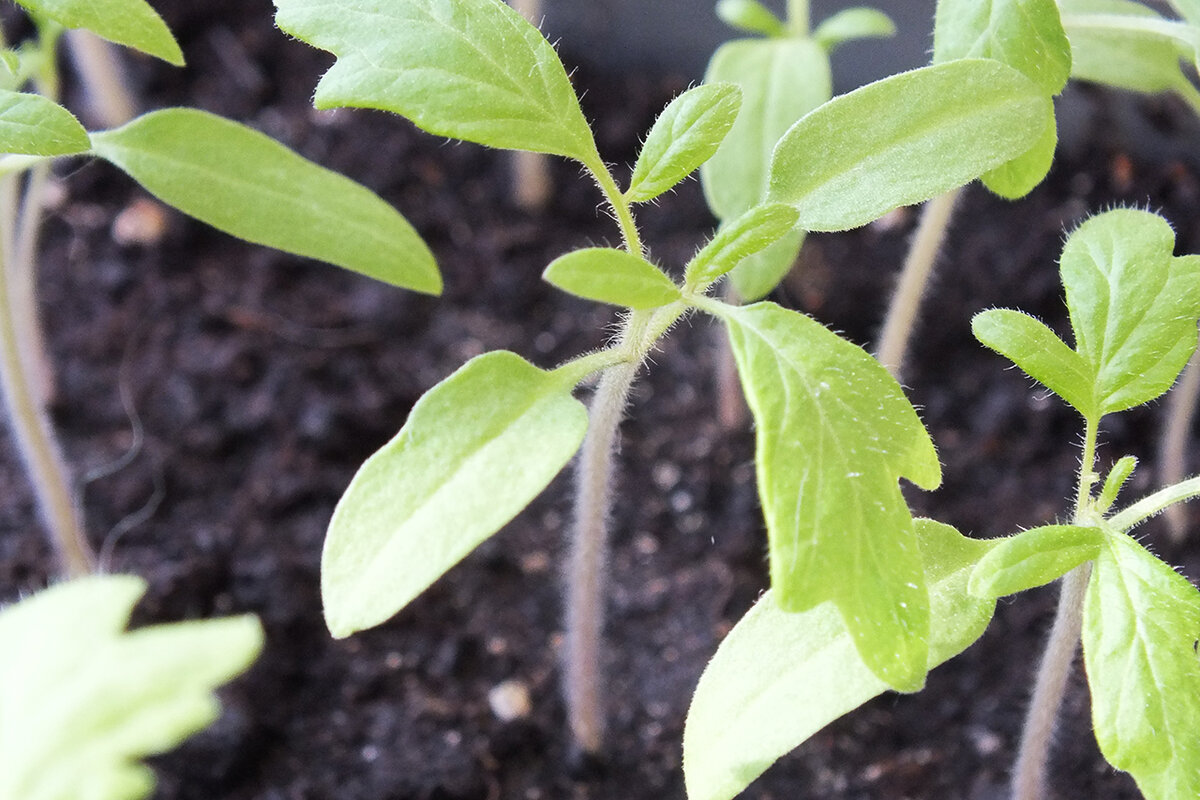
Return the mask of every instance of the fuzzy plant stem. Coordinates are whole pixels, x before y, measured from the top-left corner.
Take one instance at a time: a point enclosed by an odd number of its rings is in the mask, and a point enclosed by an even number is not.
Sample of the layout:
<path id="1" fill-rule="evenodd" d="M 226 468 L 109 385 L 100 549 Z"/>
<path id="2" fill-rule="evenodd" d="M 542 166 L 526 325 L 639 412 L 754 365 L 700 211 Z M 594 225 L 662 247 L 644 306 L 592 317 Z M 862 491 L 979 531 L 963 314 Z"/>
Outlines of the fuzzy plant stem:
<path id="1" fill-rule="evenodd" d="M 5 176 L 0 184 L 0 216 L 4 221 L 0 244 L 0 379 L 10 429 L 33 486 L 37 508 L 60 560 L 62 570 L 71 577 L 86 574 L 94 570 L 95 556 L 85 536 L 79 507 L 71 478 L 43 404 L 44 377 L 50 373 L 36 318 L 35 299 L 29 285 L 33 272 L 32 263 L 19 263 L 33 255 L 33 242 L 21 239 L 21 232 L 31 237 L 37 228 L 27 215 L 40 213 L 35 196 L 27 193 L 21 212 L 22 221 L 18 223 L 18 176 Z"/>
<path id="2" fill-rule="evenodd" d="M 1167 408 L 1166 419 L 1159 446 L 1159 482 L 1165 485 L 1175 484 L 1182 480 L 1186 472 L 1186 443 L 1195 419 L 1197 405 L 1200 400 L 1200 348 L 1193 355 L 1180 380 L 1171 392 Z M 1170 536 L 1177 544 L 1182 541 L 1186 533 L 1186 512 L 1183 506 L 1176 504 L 1166 509 L 1166 519 Z"/>
<path id="3" fill-rule="evenodd" d="M 1074 569 L 1062 578 L 1057 610 L 1038 671 L 1022 734 L 1012 782 L 1012 800 L 1041 800 L 1045 793 L 1047 764 L 1055 726 L 1081 636 L 1083 604 L 1091 568 L 1090 562 Z M 1088 419 L 1086 426 L 1074 518 L 1075 524 L 1085 524 L 1091 511 L 1092 489 L 1098 478 L 1095 472 L 1095 455 L 1099 421 Z"/>
<path id="4" fill-rule="evenodd" d="M 1076 568 L 1062 578 L 1057 611 L 1037 675 L 1029 711 L 1024 724 L 1012 784 L 1012 800 L 1040 800 L 1044 797 L 1048 756 L 1056 723 L 1081 635 L 1083 599 L 1091 569 L 1090 563 Z"/>
<path id="5" fill-rule="evenodd" d="M 137 112 L 136 103 L 128 87 L 117 47 L 86 30 L 67 30 L 64 35 L 71 58 L 83 86 L 87 106 L 97 121 L 105 127 L 116 127 L 129 121 Z"/>
<path id="6" fill-rule="evenodd" d="M 546 154 L 517 150 L 510 153 L 510 166 L 513 183 L 513 199 L 517 206 L 528 211 L 538 211 L 545 207 L 550 198 L 553 188 L 550 170 L 550 162 Z M 533 25 L 540 28 L 542 20 L 542 0 L 510 0 L 512 7 L 520 13 Z"/>
<path id="7" fill-rule="evenodd" d="M 567 573 L 566 632 L 564 647 L 564 689 L 570 727 L 575 743 L 587 752 L 596 753 L 602 749 L 606 717 L 603 704 L 603 656 L 602 633 L 607 592 L 608 528 L 612 496 L 611 489 L 618 430 L 638 365 L 633 361 L 612 366 L 602 374 L 590 408 L 589 428 L 578 461 L 573 533 Z"/>
<path id="8" fill-rule="evenodd" d="M 901 380 L 903 364 L 922 300 L 962 190 L 958 188 L 929 200 L 923 208 L 919 223 L 901 271 L 900 278 L 888 309 L 878 345 L 877 358 L 897 380 Z"/>

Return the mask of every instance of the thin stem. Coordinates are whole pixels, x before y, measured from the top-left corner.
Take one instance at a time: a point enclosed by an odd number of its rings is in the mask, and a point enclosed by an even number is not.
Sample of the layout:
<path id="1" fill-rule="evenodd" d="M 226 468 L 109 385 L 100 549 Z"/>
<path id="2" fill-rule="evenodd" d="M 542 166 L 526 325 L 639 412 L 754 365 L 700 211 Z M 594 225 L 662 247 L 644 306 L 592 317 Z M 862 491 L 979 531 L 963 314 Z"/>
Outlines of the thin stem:
<path id="1" fill-rule="evenodd" d="M 805 37 L 809 36 L 811 23 L 809 0 L 787 0 L 787 26 L 790 33 L 794 36 Z"/>
<path id="2" fill-rule="evenodd" d="M 68 471 L 42 404 L 38 386 L 39 361 L 45 358 L 29 339 L 22 321 L 34 317 L 29 309 L 21 309 L 22 304 L 31 301 L 28 293 L 14 286 L 13 273 L 21 268 L 12 263 L 15 247 L 13 230 L 17 199 L 16 178 L 9 176 L 0 181 L 0 217 L 3 221 L 3 231 L 0 237 L 0 338 L 0 380 L 11 431 L 33 485 L 37 507 L 61 561 L 64 573 L 74 576 L 86 574 L 94 570 L 95 558 L 84 533 L 79 509 Z"/>
<path id="3" fill-rule="evenodd" d="M 599 752 L 603 743 L 605 720 L 603 705 L 602 632 L 605 608 L 608 553 L 608 520 L 610 513 L 612 475 L 617 432 L 638 365 L 631 361 L 607 369 L 602 376 L 590 408 L 589 428 L 578 460 L 574 532 L 568 565 L 567 586 L 564 687 L 570 728 L 576 743 L 588 752 Z"/>
<path id="4" fill-rule="evenodd" d="M 1197 405 L 1200 400 L 1200 348 L 1192 356 L 1181 378 L 1170 394 L 1167 407 L 1166 419 L 1159 445 L 1159 482 L 1168 486 L 1180 482 L 1186 473 L 1186 451 L 1185 444 L 1194 422 Z M 1166 509 L 1166 517 L 1171 538 L 1178 544 L 1186 535 L 1186 515 L 1182 506 L 1173 505 Z"/>
<path id="5" fill-rule="evenodd" d="M 608 553 L 608 528 L 612 499 L 611 489 L 618 430 L 637 370 L 666 328 L 685 311 L 686 305 L 681 302 L 653 311 L 634 311 L 624 320 L 619 345 L 613 349 L 625 356 L 621 362 L 605 367 L 589 410 L 589 427 L 576 466 L 576 497 L 566 583 L 564 662 L 563 688 L 569 725 L 575 744 L 587 752 L 598 753 L 604 744 L 605 716 L 602 695 L 602 638 L 605 607 Z M 620 227 L 627 251 L 642 256 L 642 244 L 629 203 L 624 199 L 611 174 L 598 159 L 588 166 L 605 196 Z"/>
<path id="6" fill-rule="evenodd" d="M 1054 729 L 1081 636 L 1083 603 L 1091 568 L 1090 561 L 1062 577 L 1058 607 L 1038 671 L 1022 734 L 1012 782 L 1012 800 L 1040 800 L 1044 795 L 1048 757 Z M 1092 513 L 1091 487 L 1096 482 L 1095 461 L 1098 420 L 1088 419 L 1086 423 L 1074 518 L 1075 524 L 1083 524 Z"/>
<path id="7" fill-rule="evenodd" d="M 129 121 L 137 113 L 136 102 L 128 89 L 116 46 L 84 29 L 68 30 L 65 34 L 67 46 L 85 91 L 86 102 L 96 119 L 106 127 L 116 127 Z"/>
<path id="8" fill-rule="evenodd" d="M 1091 565 L 1087 563 L 1069 572 L 1062 578 L 1058 608 L 1037 675 L 1033 694 L 1023 730 L 1012 785 L 1012 800 L 1040 800 L 1044 795 L 1048 755 L 1055 725 L 1079 642 L 1082 628 L 1082 607 Z"/>
<path id="9" fill-rule="evenodd" d="M 879 360 L 897 380 L 901 380 L 903 364 L 922 299 L 947 232 L 957 202 L 963 190 L 958 188 L 930 200 L 925 205 L 886 316 L 877 351 Z"/>
<path id="10" fill-rule="evenodd" d="M 1200 476 L 1196 476 L 1164 488 L 1138 501 L 1109 518 L 1109 523 L 1121 531 L 1128 531 L 1148 519 L 1182 501 L 1200 497 Z"/>

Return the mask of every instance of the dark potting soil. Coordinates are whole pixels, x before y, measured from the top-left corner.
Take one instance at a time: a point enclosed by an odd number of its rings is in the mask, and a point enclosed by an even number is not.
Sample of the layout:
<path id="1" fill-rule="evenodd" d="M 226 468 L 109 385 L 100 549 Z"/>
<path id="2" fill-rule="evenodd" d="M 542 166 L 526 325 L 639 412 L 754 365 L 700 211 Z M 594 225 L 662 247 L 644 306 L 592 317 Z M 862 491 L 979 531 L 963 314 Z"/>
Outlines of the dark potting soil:
<path id="1" fill-rule="evenodd" d="M 748 424 L 725 430 L 715 421 L 715 329 L 703 318 L 688 319 L 672 333 L 639 384 L 622 434 L 607 628 L 610 746 L 603 762 L 582 764 L 566 746 L 558 680 L 560 555 L 571 481 L 565 474 L 515 520 L 389 623 L 341 642 L 330 639 L 321 619 L 317 572 L 323 533 L 334 504 L 358 465 L 393 435 L 420 394 L 478 352 L 506 347 L 546 367 L 602 344 L 614 328 L 611 310 L 564 296 L 539 280 L 545 263 L 568 249 L 618 239 L 593 186 L 570 164 L 554 163 L 555 197 L 543 214 L 513 205 L 506 155 L 428 137 L 394 116 L 370 112 L 314 112 L 308 99 L 329 58 L 273 30 L 268 0 L 158 3 L 182 44 L 190 67 L 178 71 L 135 57 L 129 71 L 148 108 L 187 103 L 243 120 L 377 191 L 411 220 L 436 251 L 447 282 L 444 297 L 422 298 L 322 265 L 241 244 L 170 212 L 147 244 L 113 241 L 114 219 L 156 221 L 144 192 L 103 164 L 78 161 L 61 168 L 43 245 L 41 303 L 57 370 L 54 415 L 84 490 L 88 526 L 109 570 L 141 574 L 151 585 L 139 623 L 256 612 L 267 628 L 267 648 L 253 669 L 222 692 L 225 716 L 178 750 L 157 759 L 158 800 L 681 799 L 680 742 L 690 691 L 721 638 L 765 587 L 765 536 L 754 489 L 753 438 Z M 1180 252 L 1200 251 L 1200 165 L 1171 144 L 1196 140 L 1196 126 L 1173 104 L 1074 91 L 1086 130 L 1030 198 L 1008 204 L 973 186 L 964 200 L 923 313 L 906 381 L 939 447 L 947 478 L 941 490 L 909 493 L 916 509 L 978 537 L 990 537 L 1064 517 L 1077 463 L 1078 424 L 1065 407 L 972 340 L 970 316 L 985 307 L 1016 306 L 1066 328 L 1055 263 L 1064 232 L 1088 214 L 1120 203 L 1160 209 L 1176 226 Z M 982 641 L 937 671 L 919 695 L 884 695 L 837 722 L 773 766 L 744 796 L 754 798 L 1002 798 L 1037 652 L 1053 606 L 1053 589 L 1004 600 Z M 773 298 L 811 314 L 862 345 L 871 343 L 916 215 L 906 210 L 855 233 L 811 237 L 800 267 Z M 687 80 L 669 76 L 603 76 L 580 69 L 575 75 L 607 159 L 628 165 L 657 110 Z M 5 441 L 0 468 L 0 591 L 7 600 L 44 585 L 54 569 L 21 472 Z M 1076 673 L 1052 760 L 1054 797 L 1138 798 L 1132 780 L 1104 765 L 1090 734 L 1086 686 Z M 689 182 L 640 215 L 654 257 L 677 269 L 713 227 L 696 182 Z M 1159 404 L 1106 421 L 1106 459 L 1131 451 L 1143 460 L 1129 495 L 1154 488 L 1154 444 L 1163 409 Z M 1170 546 L 1158 522 L 1145 526 L 1147 542 L 1200 578 L 1200 546 Z M 528 715 L 502 722 L 492 708 L 498 690 L 531 698 Z M 1143 126 L 1134 149 L 1122 119 L 1131 111 Z"/>

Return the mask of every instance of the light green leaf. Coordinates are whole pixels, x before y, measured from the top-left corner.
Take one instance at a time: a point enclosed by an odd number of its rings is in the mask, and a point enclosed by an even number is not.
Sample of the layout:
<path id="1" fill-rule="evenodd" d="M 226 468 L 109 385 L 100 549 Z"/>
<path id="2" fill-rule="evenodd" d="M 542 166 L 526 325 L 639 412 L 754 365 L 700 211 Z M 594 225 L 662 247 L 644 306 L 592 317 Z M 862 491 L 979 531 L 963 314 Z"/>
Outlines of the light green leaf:
<path id="1" fill-rule="evenodd" d="M 1071 44 L 1073 60 L 1071 77 L 1134 91 L 1153 93 L 1173 90 L 1186 94 L 1195 92 L 1180 66 L 1181 51 L 1175 38 L 1150 31 L 1138 30 L 1134 24 L 1162 25 L 1168 22 L 1151 9 L 1139 3 L 1122 0 L 1060 0 L 1063 24 Z M 1196 58 L 1193 46 L 1186 55 L 1190 59 Z"/>
<path id="2" fill-rule="evenodd" d="M 757 301 L 767 296 L 783 279 L 796 263 L 806 235 L 804 230 L 796 228 L 763 250 L 744 259 L 730 274 L 730 281 L 738 296 L 745 302 Z"/>
<path id="3" fill-rule="evenodd" d="M 882 11 L 869 7 L 851 7 L 838 12 L 827 18 L 818 25 L 813 33 L 813 39 L 828 52 L 847 41 L 865 38 L 887 38 L 895 35 L 896 29 L 894 22 Z"/>
<path id="4" fill-rule="evenodd" d="M 548 484 L 578 449 L 588 424 L 585 407 L 570 394 L 574 384 L 560 375 L 538 369 L 511 352 L 499 351 L 476 357 L 425 394 L 414 406 L 400 433 L 363 464 L 335 509 L 324 546 L 321 581 L 326 622 L 337 639 L 386 621 L 521 510 Z"/>
<path id="5" fill-rule="evenodd" d="M 66 109 L 41 95 L 0 90 L 0 153 L 23 154 L 43 156 L 61 156 L 85 153 L 91 146 L 87 132 L 73 115 Z"/>
<path id="6" fill-rule="evenodd" d="M 1200 663 L 1194 646 L 1200 635 L 1200 594 L 1187 580 L 1124 534 L 1112 532 L 1095 562 L 1084 605 L 1083 644 L 1085 665 L 1092 697 L 1093 723 L 1101 752 L 1114 767 L 1131 773 L 1147 800 L 1175 800 L 1200 796 Z"/>
<path id="7" fill-rule="evenodd" d="M 972 331 L 980 342 L 1009 359 L 1036 380 L 1040 382 L 1077 410 L 1086 418 L 1094 418 L 1098 412 L 1093 392 L 1094 371 L 1083 357 L 1063 342 L 1057 335 L 1041 322 L 1021 312 L 1004 309 L 994 309 L 978 313 L 972 321 Z"/>
<path id="8" fill-rule="evenodd" d="M 644 202 L 658 196 L 680 182 L 714 154 L 733 125 L 741 104 L 741 91 L 736 85 L 728 83 L 709 83 L 692 88 L 671 101 L 653 125 L 638 157 L 625 198 L 630 202 Z"/>
<path id="9" fill-rule="evenodd" d="M 562 290 L 584 298 L 636 309 L 655 308 L 681 299 L 679 288 L 659 269 L 644 259 L 626 251 L 608 248 L 587 248 L 568 253 L 554 260 L 543 273 L 543 279 Z"/>
<path id="10" fill-rule="evenodd" d="M 728 328 L 737 366 L 756 425 L 756 462 L 759 492 L 768 529 L 772 586 L 783 609 L 801 612 L 829 599 L 840 609 L 862 658 L 881 679 L 899 689 L 913 691 L 922 684 L 927 664 L 929 617 L 928 596 L 913 522 L 897 482 L 901 475 L 928 489 L 940 483 L 940 467 L 931 439 L 895 380 L 869 354 L 805 316 L 768 302 L 749 306 L 716 308 Z"/>
<path id="11" fill-rule="evenodd" d="M 769 9 L 757 0 L 717 0 L 716 13 L 719 19 L 734 28 L 748 32 L 762 34 L 768 36 L 782 36 L 786 31 L 784 23 Z"/>
<path id="12" fill-rule="evenodd" d="M 266 136 L 243 125 L 198 110 L 178 108 L 148 113 L 118 129 L 92 134 L 93 152 L 124 170 L 159 199 L 204 222 L 247 241 L 332 263 L 398 286 L 432 294 L 441 292 L 441 279 L 429 249 L 403 217 L 365 187 L 305 159 Z"/>
<path id="13" fill-rule="evenodd" d="M 262 648 L 263 636 L 259 623 L 252 617 L 158 625 L 124 633 L 131 609 L 145 590 L 145 582 L 133 576 L 96 576 L 59 584 L 0 612 L 0 797 L 27 800 L 77 800 L 83 798 L 136 800 L 152 792 L 154 776 L 138 759 L 169 750 L 216 718 L 220 710 L 212 689 L 246 669 Z"/>
<path id="14" fill-rule="evenodd" d="M 745 259 L 763 250 L 786 236 L 794 230 L 798 214 L 792 207 L 782 204 L 766 204 L 757 206 L 721 228 L 718 232 L 687 265 L 685 272 L 685 282 L 689 287 L 703 289 L 737 266 Z"/>
<path id="15" fill-rule="evenodd" d="M 1025 196 L 1043 180 L 1052 166 L 1057 144 L 1057 125 L 1052 117 L 1050 123 L 1033 147 L 1021 156 L 983 174 L 980 179 L 988 189 L 1005 199 L 1018 199 Z"/>
<path id="16" fill-rule="evenodd" d="M 430 133 L 496 147 L 563 155 L 593 167 L 602 166 L 593 138 L 561 60 L 539 31 L 501 0 L 275 0 L 277 25 L 285 31 L 339 57 L 316 88 L 315 101 L 317 108 L 344 106 L 375 108 L 399 113 Z"/>
<path id="17" fill-rule="evenodd" d="M 1017 69 L 1034 82 L 1048 95 L 1058 94 L 1066 86 L 1071 70 L 1071 47 L 1063 27 L 1055 0 L 939 0 L 937 5 L 934 40 L 934 63 L 967 58 L 991 58 Z"/>
<path id="18" fill-rule="evenodd" d="M 720 220 L 732 220 L 760 203 L 766 195 L 771 154 L 780 137 L 800 118 L 830 98 L 832 87 L 827 54 L 814 42 L 804 39 L 738 39 L 722 45 L 713 56 L 705 77 L 705 83 L 729 82 L 739 85 L 743 92 L 741 113 L 716 154 L 701 166 L 701 180 L 708 205 Z"/>
<path id="19" fill-rule="evenodd" d="M 142 0 L 17 0 L 18 4 L 38 15 L 52 20 L 69 29 L 86 29 L 105 39 L 153 55 L 178 67 L 184 64 L 183 54 L 167 26 L 151 6 Z"/>
<path id="20" fill-rule="evenodd" d="M 1170 5 L 1189 23 L 1193 25 L 1200 26 L 1200 0 L 1170 0 Z"/>
<path id="21" fill-rule="evenodd" d="M 888 686 L 865 667 L 838 611 L 830 601 L 798 613 L 781 611 L 769 592 L 741 619 L 720 646 L 701 678 L 691 702 L 684 733 L 683 762 L 688 800 L 731 800 L 777 760 L 834 720 L 887 690 Z M 916 525 L 928 579 L 932 617 L 929 665 L 930 670 L 964 650 L 982 634 L 994 611 L 994 602 L 971 598 L 966 591 L 967 580 L 976 562 L 989 549 L 989 543 L 965 538 L 951 527 L 919 518 Z"/>
<path id="22" fill-rule="evenodd" d="M 791 127 L 776 147 L 770 171 L 770 199 L 795 205 L 801 213 L 799 225 L 807 230 L 843 230 L 863 225 L 899 206 L 920 202 L 962 185 L 1026 152 L 1053 119 L 1052 101 L 1021 73 L 996 61 L 967 59 L 926 67 L 881 80 L 830 101 Z"/>
<path id="23" fill-rule="evenodd" d="M 1112 467 L 1106 478 L 1097 501 L 1098 508 L 1102 513 L 1106 513 L 1115 501 L 1120 491 L 1137 466 L 1137 458 L 1127 455 L 1120 458 Z"/>
<path id="24" fill-rule="evenodd" d="M 978 564 L 972 574 L 969 586 L 970 593 L 976 597 L 995 598 L 1019 592 L 1051 582 L 1078 566 L 1095 558 L 1104 542 L 1105 534 L 1099 528 L 1070 525 L 1048 525 L 1031 529 L 1010 537 L 998 540 L 993 548 Z"/>
<path id="25" fill-rule="evenodd" d="M 1168 223 L 1153 213 L 1130 209 L 1118 209 L 1090 218 L 1071 234 L 1063 250 L 1060 267 L 1078 351 L 1094 371 L 1096 412 L 1102 414 L 1123 410 L 1150 401 L 1168 390 L 1197 346 L 1197 320 L 1200 315 L 1200 256 L 1173 257 L 1174 235 Z"/>

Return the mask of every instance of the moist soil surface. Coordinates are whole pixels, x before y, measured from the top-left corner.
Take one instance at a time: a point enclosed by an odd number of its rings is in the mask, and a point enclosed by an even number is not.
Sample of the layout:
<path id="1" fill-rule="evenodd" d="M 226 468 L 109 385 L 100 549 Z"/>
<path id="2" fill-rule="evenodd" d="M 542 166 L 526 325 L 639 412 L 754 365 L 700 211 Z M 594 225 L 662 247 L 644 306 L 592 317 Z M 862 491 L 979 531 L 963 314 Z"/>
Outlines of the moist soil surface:
<path id="1" fill-rule="evenodd" d="M 504 347 L 546 367 L 603 344 L 613 331 L 613 311 L 563 295 L 539 280 L 543 266 L 565 250 L 618 239 L 595 188 L 571 164 L 553 163 L 554 197 L 542 213 L 515 206 L 506 155 L 426 136 L 398 117 L 376 112 L 311 110 L 311 89 L 332 58 L 274 31 L 267 0 L 159 3 L 190 63 L 181 71 L 134 57 L 128 70 L 146 108 L 189 104 L 242 120 L 377 191 L 410 219 L 436 252 L 447 283 L 442 298 L 416 296 L 328 267 L 242 244 L 160 207 L 107 165 L 80 161 L 61 166 L 45 230 L 40 302 L 56 367 L 53 414 L 84 493 L 89 530 L 107 570 L 138 573 L 151 583 L 137 623 L 253 612 L 267 628 L 266 650 L 251 671 L 222 691 L 225 715 L 178 750 L 156 759 L 158 800 L 681 799 L 680 740 L 690 693 L 720 639 L 766 587 L 765 536 L 755 492 L 751 425 L 717 421 L 718 331 L 698 316 L 674 330 L 639 381 L 622 435 L 613 535 L 606 660 L 610 743 L 603 759 L 580 759 L 566 743 L 559 695 L 560 567 L 572 480 L 566 473 L 522 514 L 387 624 L 338 642 L 330 638 L 321 619 L 318 560 L 330 511 L 361 461 L 395 434 L 418 396 L 475 354 Z M 1176 225 L 1180 252 L 1200 251 L 1200 168 L 1177 143 L 1197 140 L 1193 122 L 1169 101 L 1129 100 L 1082 88 L 1067 99 L 1078 121 L 1046 183 L 1021 202 L 1003 202 L 976 186 L 967 191 L 926 304 L 905 381 L 940 450 L 946 481 L 935 493 L 909 492 L 916 509 L 976 537 L 993 537 L 1067 516 L 1081 427 L 1071 412 L 970 337 L 971 314 L 996 305 L 1022 308 L 1063 331 L 1067 320 L 1054 264 L 1065 232 L 1089 213 L 1122 204 L 1159 209 Z M 828 727 L 766 772 L 744 795 L 753 798 L 1001 798 L 1054 591 L 1046 588 L 1003 602 L 983 639 L 934 673 L 919 695 L 884 695 Z M 916 217 L 903 210 L 857 232 L 810 237 L 799 267 L 773 296 L 869 347 Z M 661 104 L 688 84 L 684 76 L 608 75 L 581 68 L 574 76 L 607 159 L 626 166 Z M 54 569 L 20 469 L 6 441 L 0 467 L 0 589 L 7 600 L 45 585 Z M 1053 797 L 1136 798 L 1133 782 L 1105 765 L 1090 733 L 1086 686 L 1076 671 L 1053 754 Z M 691 181 L 640 214 L 646 238 L 658 261 L 679 268 L 713 228 L 698 186 Z M 1151 489 L 1161 404 L 1106 420 L 1104 459 L 1133 452 L 1145 465 L 1131 481 L 1131 496 Z M 1144 539 L 1194 578 L 1200 575 L 1200 546 L 1168 544 L 1162 523 L 1151 522 Z M 527 715 L 502 722 L 488 700 L 500 686 L 531 697 Z M 564 60 L 571 65 L 586 41 L 563 41 Z"/>

